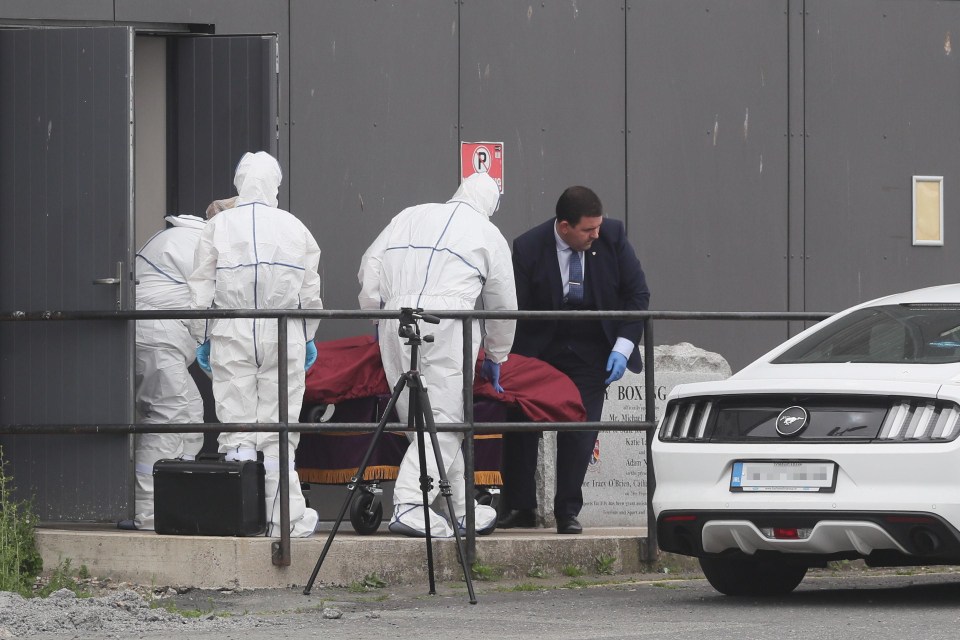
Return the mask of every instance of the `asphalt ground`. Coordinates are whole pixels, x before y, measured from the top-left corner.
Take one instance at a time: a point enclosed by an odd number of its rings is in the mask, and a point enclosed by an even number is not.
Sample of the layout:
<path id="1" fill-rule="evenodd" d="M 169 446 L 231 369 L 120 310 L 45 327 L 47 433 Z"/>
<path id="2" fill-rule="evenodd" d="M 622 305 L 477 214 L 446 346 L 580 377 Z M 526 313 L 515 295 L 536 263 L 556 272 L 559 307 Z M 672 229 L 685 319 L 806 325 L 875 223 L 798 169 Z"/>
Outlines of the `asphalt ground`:
<path id="1" fill-rule="evenodd" d="M 308 597 L 299 589 L 220 591 L 192 590 L 169 598 L 168 604 L 185 615 L 256 616 L 266 621 L 262 625 L 240 629 L 149 632 L 131 637 L 159 640 L 188 637 L 206 640 L 262 640 L 282 638 L 366 639 L 415 638 L 425 640 L 467 637 L 513 640 L 536 638 L 565 639 L 700 638 L 739 640 L 758 638 L 842 638 L 846 640 L 877 640 L 915 638 L 957 638 L 960 634 L 960 572 L 952 567 L 871 570 L 858 563 L 843 563 L 826 570 L 813 570 L 792 595 L 768 598 L 732 598 L 719 594 L 696 572 L 667 572 L 610 576 L 601 575 L 529 577 L 518 580 L 487 579 L 474 581 L 478 604 L 470 605 L 464 582 L 439 582 L 435 596 L 428 594 L 427 585 L 398 586 L 356 583 L 350 587 L 316 587 Z"/>

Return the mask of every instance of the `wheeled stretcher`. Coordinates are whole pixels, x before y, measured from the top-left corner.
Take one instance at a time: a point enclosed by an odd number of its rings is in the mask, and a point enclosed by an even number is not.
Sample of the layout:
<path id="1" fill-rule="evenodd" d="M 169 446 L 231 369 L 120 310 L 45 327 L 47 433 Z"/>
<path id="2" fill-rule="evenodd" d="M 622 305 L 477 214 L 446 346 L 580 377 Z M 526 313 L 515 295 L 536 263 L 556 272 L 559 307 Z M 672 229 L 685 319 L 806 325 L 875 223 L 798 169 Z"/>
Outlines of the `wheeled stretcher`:
<path id="1" fill-rule="evenodd" d="M 301 422 L 378 423 L 388 402 L 394 381 L 388 384 L 382 369 L 378 344 L 370 335 L 316 343 L 318 351 L 317 363 L 307 374 Z M 501 369 L 501 383 L 505 393 L 499 394 L 475 372 L 474 381 L 474 419 L 478 422 L 510 422 L 526 420 L 534 422 L 581 421 L 586 417 L 577 389 L 563 373 L 536 359 L 512 355 Z M 302 483 L 345 484 L 354 476 L 373 437 L 371 433 L 313 434 L 303 433 L 296 456 L 298 474 Z M 350 508 L 351 525 L 360 534 L 376 532 L 382 520 L 383 507 L 380 501 L 380 482 L 395 480 L 409 441 L 403 433 L 385 432 L 375 449 Z M 502 480 L 500 473 L 501 435 L 494 432 L 475 435 L 474 452 L 476 500 L 495 507 Z M 389 418 L 389 422 L 406 422 L 395 415 Z"/>

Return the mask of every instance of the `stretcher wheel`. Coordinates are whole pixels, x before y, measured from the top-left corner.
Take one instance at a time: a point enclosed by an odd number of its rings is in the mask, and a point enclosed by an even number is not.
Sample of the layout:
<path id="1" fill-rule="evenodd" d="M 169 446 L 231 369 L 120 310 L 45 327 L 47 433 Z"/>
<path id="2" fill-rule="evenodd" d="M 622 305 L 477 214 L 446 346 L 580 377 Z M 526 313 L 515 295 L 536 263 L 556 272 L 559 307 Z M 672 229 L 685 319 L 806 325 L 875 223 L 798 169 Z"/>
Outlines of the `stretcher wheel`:
<path id="1" fill-rule="evenodd" d="M 377 531 L 382 521 L 383 515 L 383 506 L 379 495 L 372 493 L 361 488 L 355 494 L 351 502 L 350 511 L 350 519 L 355 532 L 361 535 L 370 535 Z"/>
<path id="2" fill-rule="evenodd" d="M 478 504 L 490 506 L 495 509 L 498 508 L 500 496 L 499 490 L 494 490 L 492 491 L 486 488 L 476 488 L 475 497 Z"/>
<path id="3" fill-rule="evenodd" d="M 309 407 L 306 412 L 306 423 L 321 423 L 328 422 L 331 418 L 335 409 L 335 405 L 331 404 L 320 404 Z"/>
<path id="4" fill-rule="evenodd" d="M 310 487 L 309 483 L 302 482 L 300 483 L 301 493 L 303 494 L 305 505 L 308 509 L 311 507 L 309 496 Z"/>

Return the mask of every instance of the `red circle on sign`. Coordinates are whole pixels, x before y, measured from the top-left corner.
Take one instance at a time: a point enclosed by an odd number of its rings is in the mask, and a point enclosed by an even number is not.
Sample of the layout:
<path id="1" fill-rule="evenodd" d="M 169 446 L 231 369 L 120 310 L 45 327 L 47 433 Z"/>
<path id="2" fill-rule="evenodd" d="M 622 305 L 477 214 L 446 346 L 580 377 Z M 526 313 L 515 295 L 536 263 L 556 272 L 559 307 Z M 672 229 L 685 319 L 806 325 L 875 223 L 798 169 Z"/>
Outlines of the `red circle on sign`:
<path id="1" fill-rule="evenodd" d="M 473 170 L 478 173 L 485 173 L 489 172 L 491 164 L 491 155 L 488 149 L 484 146 L 479 146 L 474 151 L 472 159 Z"/>

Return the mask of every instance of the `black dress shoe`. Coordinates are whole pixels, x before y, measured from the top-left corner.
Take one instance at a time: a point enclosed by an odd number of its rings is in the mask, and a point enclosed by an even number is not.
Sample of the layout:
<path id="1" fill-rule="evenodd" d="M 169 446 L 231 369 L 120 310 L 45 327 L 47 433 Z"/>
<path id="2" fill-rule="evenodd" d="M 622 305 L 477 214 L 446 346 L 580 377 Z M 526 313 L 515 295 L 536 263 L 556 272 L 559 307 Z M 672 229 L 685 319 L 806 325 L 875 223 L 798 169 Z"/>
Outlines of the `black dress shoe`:
<path id="1" fill-rule="evenodd" d="M 121 520 L 117 522 L 117 528 L 123 530 L 128 530 L 135 531 L 139 529 L 136 525 L 135 520 L 130 519 L 128 520 Z"/>
<path id="2" fill-rule="evenodd" d="M 557 534 L 581 534 L 583 530 L 581 525 L 575 516 L 566 516 L 564 517 L 557 517 Z"/>
<path id="3" fill-rule="evenodd" d="M 512 528 L 536 528 L 537 526 L 535 510 L 531 509 L 518 509 L 514 510 L 510 510 L 497 521 L 497 528 L 507 529 Z"/>

